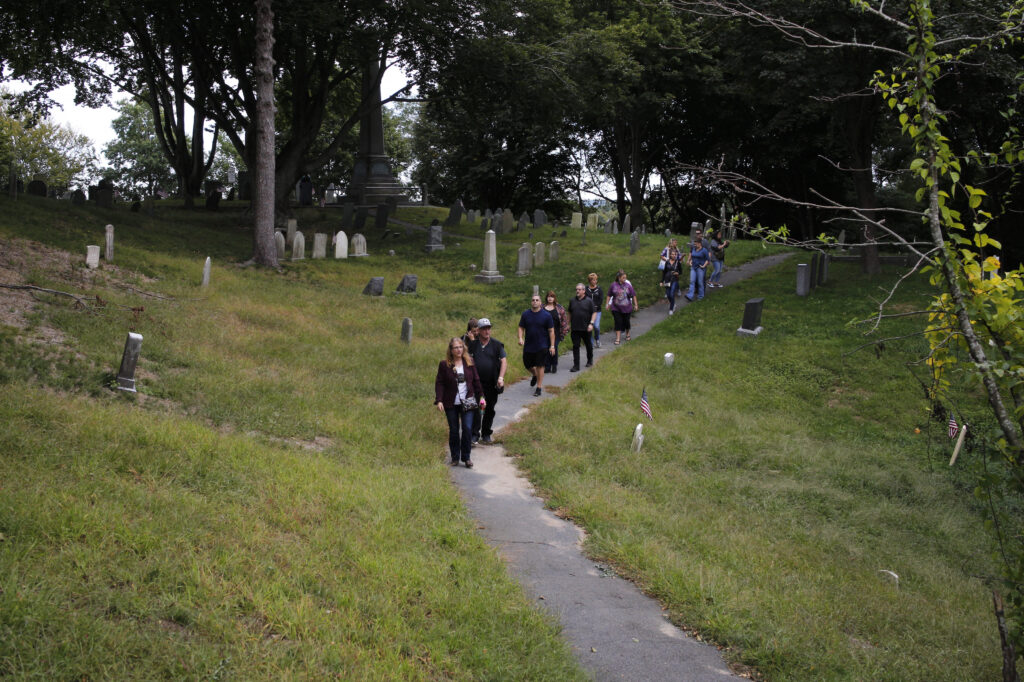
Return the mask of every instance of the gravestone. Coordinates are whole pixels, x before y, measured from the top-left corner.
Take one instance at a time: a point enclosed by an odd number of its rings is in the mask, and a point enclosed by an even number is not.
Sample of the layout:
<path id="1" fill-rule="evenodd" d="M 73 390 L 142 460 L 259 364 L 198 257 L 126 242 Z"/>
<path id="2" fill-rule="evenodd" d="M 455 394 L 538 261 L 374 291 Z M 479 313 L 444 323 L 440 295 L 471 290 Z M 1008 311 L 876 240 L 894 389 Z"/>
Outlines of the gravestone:
<path id="1" fill-rule="evenodd" d="M 531 248 L 529 243 L 524 242 L 518 250 L 517 266 L 515 274 L 518 276 L 524 276 L 530 274 L 532 262 L 532 257 Z"/>
<path id="2" fill-rule="evenodd" d="M 77 206 L 81 206 L 85 205 L 86 201 L 86 196 L 84 192 L 80 189 L 75 189 L 71 194 L 71 201 L 72 205 Z"/>
<path id="3" fill-rule="evenodd" d="M 401 341 L 407 344 L 411 343 L 413 330 L 413 324 L 411 318 L 407 317 L 403 318 L 401 332 Z"/>
<path id="4" fill-rule="evenodd" d="M 520 216 L 517 223 L 516 230 L 520 230 L 525 229 L 529 222 L 529 218 L 528 214 L 524 211 Z"/>
<path id="5" fill-rule="evenodd" d="M 141 211 L 142 203 L 137 200 L 131 204 L 130 211 L 133 213 L 138 213 Z"/>
<path id="6" fill-rule="evenodd" d="M 305 259 L 305 243 L 304 234 L 301 232 L 296 232 L 293 238 L 292 245 L 292 251 L 291 260 L 294 261 Z"/>
<path id="7" fill-rule="evenodd" d="M 810 273 L 808 279 L 808 283 L 811 289 L 815 288 L 817 284 L 819 261 L 819 255 L 816 251 L 812 256 L 810 266 Z"/>
<path id="8" fill-rule="evenodd" d="M 741 326 L 736 332 L 738 336 L 756 336 L 760 334 L 763 329 L 761 321 L 764 299 L 763 297 L 748 300 L 745 305 L 743 320 Z"/>
<path id="9" fill-rule="evenodd" d="M 375 296 L 383 296 L 383 285 L 384 277 L 372 277 L 362 292 L 364 295 Z"/>
<path id="10" fill-rule="evenodd" d="M 611 232 L 613 234 L 620 234 L 619 224 L 619 220 L 617 216 L 612 219 L 611 223 L 612 227 Z"/>
<path id="11" fill-rule="evenodd" d="M 810 287 L 809 278 L 810 272 L 808 264 L 803 263 L 797 264 L 797 275 L 796 294 L 799 296 L 807 296 L 810 292 Z"/>
<path id="12" fill-rule="evenodd" d="M 532 295 L 534 296 L 538 296 L 540 295 L 539 286 L 540 285 L 534 284 L 533 286 Z"/>
<path id="13" fill-rule="evenodd" d="M 275 231 L 275 242 L 277 257 L 279 260 L 284 258 L 286 251 L 286 244 L 284 234 L 280 231 Z"/>
<path id="14" fill-rule="evenodd" d="M 312 254 L 312 259 L 325 259 L 326 257 L 327 234 L 323 233 L 315 233 Z"/>
<path id="15" fill-rule="evenodd" d="M 335 259 L 348 259 L 348 239 L 346 233 L 343 231 L 339 231 L 335 237 Z"/>
<path id="16" fill-rule="evenodd" d="M 549 246 L 548 259 L 549 257 L 550 262 L 557 262 L 559 258 L 559 241 L 552 241 Z"/>
<path id="17" fill-rule="evenodd" d="M 837 238 L 837 242 L 840 247 L 845 247 L 846 241 L 846 230 L 842 229 L 839 234 Z"/>
<path id="18" fill-rule="evenodd" d="M 586 244 L 586 239 L 587 229 L 585 228 L 584 227 L 582 231 L 581 246 L 585 246 Z"/>
<path id="19" fill-rule="evenodd" d="M 355 211 L 354 221 L 352 227 L 355 230 L 360 230 L 365 228 L 366 222 L 368 215 L 368 211 L 367 207 L 358 207 Z"/>
<path id="20" fill-rule="evenodd" d="M 366 249 L 366 241 L 364 236 L 359 233 L 355 233 L 352 238 L 350 244 L 350 257 L 364 257 L 368 256 Z"/>
<path id="21" fill-rule="evenodd" d="M 587 217 L 586 224 L 586 228 L 593 230 L 597 228 L 597 224 L 598 216 L 596 213 L 590 213 Z"/>
<path id="22" fill-rule="evenodd" d="M 117 389 L 128 392 L 136 392 L 135 372 L 141 349 L 141 345 L 143 338 L 141 334 L 129 332 L 125 344 L 121 362 L 117 376 Z"/>
<path id="23" fill-rule="evenodd" d="M 46 197 L 47 193 L 47 186 L 45 182 L 37 179 L 30 182 L 27 187 L 27 194 L 34 196 Z"/>
<path id="24" fill-rule="evenodd" d="M 474 209 L 471 209 L 467 211 L 466 221 L 471 224 L 476 223 L 478 218 L 478 211 Z"/>
<path id="25" fill-rule="evenodd" d="M 388 251 L 388 256 L 390 257 L 394 257 L 396 254 L 396 252 L 392 249 Z"/>
<path id="26" fill-rule="evenodd" d="M 496 234 L 492 229 L 485 234 L 484 245 L 483 263 L 481 271 L 474 277 L 474 281 L 489 284 L 494 284 L 502 282 L 505 277 L 498 272 L 496 249 Z"/>
<path id="27" fill-rule="evenodd" d="M 238 199 L 246 201 L 251 200 L 252 196 L 251 191 L 251 183 L 250 176 L 248 171 L 239 171 L 238 176 Z"/>
<path id="28" fill-rule="evenodd" d="M 666 228 L 664 231 L 664 236 L 667 238 L 671 238 L 671 236 L 672 234 L 670 229 Z"/>
<path id="29" fill-rule="evenodd" d="M 534 230 L 539 230 L 543 225 L 547 223 L 547 218 L 546 214 L 543 210 L 538 208 L 539 209 L 535 209 L 533 216 L 533 221 L 532 226 Z"/>
<path id="30" fill-rule="evenodd" d="M 209 286 L 211 271 L 211 258 L 207 257 L 205 260 L 202 273 L 201 287 L 205 288 Z"/>
<path id="31" fill-rule="evenodd" d="M 328 204 L 333 204 L 337 203 L 337 189 L 333 182 L 330 182 L 326 188 L 325 193 L 325 202 Z"/>
<path id="32" fill-rule="evenodd" d="M 491 229 L 491 219 L 486 217 L 481 220 L 481 224 L 480 226 L 482 231 L 486 232 L 487 230 Z"/>
<path id="33" fill-rule="evenodd" d="M 461 221 L 463 208 L 461 200 L 452 204 L 449 209 L 449 213 L 444 223 L 445 226 L 457 226 Z"/>
<path id="34" fill-rule="evenodd" d="M 545 244 L 542 242 L 536 242 L 534 249 L 534 265 L 538 267 L 544 264 L 545 260 Z"/>
<path id="35" fill-rule="evenodd" d="M 830 258 L 827 254 L 823 255 L 819 265 L 818 280 L 819 285 L 827 283 Z M 994 272 L 989 274 L 995 274 Z"/>
<path id="36" fill-rule="evenodd" d="M 491 209 L 486 209 L 484 215 L 485 219 L 489 221 L 493 219 L 494 218 L 494 214 Z"/>
<path id="37" fill-rule="evenodd" d="M 207 196 L 205 200 L 205 208 L 211 211 L 215 211 L 219 210 L 219 203 L 221 199 L 221 193 L 218 191 L 214 191 Z"/>
<path id="38" fill-rule="evenodd" d="M 297 230 L 297 219 L 288 219 L 287 224 L 287 229 L 286 240 L 288 244 L 292 244 Z"/>
<path id="39" fill-rule="evenodd" d="M 665 353 L 663 358 L 664 360 L 664 365 L 667 367 L 672 367 L 674 363 L 675 357 L 673 353 L 669 352 L 670 353 Z"/>
<path id="40" fill-rule="evenodd" d="M 87 245 L 86 264 L 89 269 L 95 269 L 99 267 L 100 249 L 99 245 Z"/>
<path id="41" fill-rule="evenodd" d="M 634 255 L 637 249 L 638 245 L 639 232 L 632 232 L 630 238 L 630 255 Z M 628 215 L 627 220 L 628 222 Z"/>
<path id="42" fill-rule="evenodd" d="M 445 247 L 443 243 L 443 228 L 439 225 L 431 225 L 429 229 L 428 241 L 424 248 L 425 252 L 432 253 L 440 250 L 444 250 Z"/>
<path id="43" fill-rule="evenodd" d="M 114 258 L 114 226 L 109 224 L 105 228 L 105 246 L 104 259 L 108 262 L 113 262 Z"/>
<path id="44" fill-rule="evenodd" d="M 567 237 L 567 230 L 562 230 L 562 231 L 560 234 L 561 237 Z"/>
<path id="45" fill-rule="evenodd" d="M 395 291 L 401 293 L 416 293 L 418 280 L 417 275 L 411 274 L 405 274 Z"/>
<path id="46" fill-rule="evenodd" d="M 387 228 L 389 213 L 390 209 L 387 203 L 377 205 L 375 220 L 375 227 L 378 231 Z"/>
<path id="47" fill-rule="evenodd" d="M 631 446 L 631 451 L 637 453 L 641 452 L 644 439 L 643 430 L 643 423 L 638 423 L 634 430 Z"/>
<path id="48" fill-rule="evenodd" d="M 343 203 L 342 212 L 342 217 L 341 226 L 343 230 L 349 230 L 352 226 L 355 208 L 354 203 L 350 202 Z"/>
<path id="49" fill-rule="evenodd" d="M 95 194 L 95 199 L 98 206 L 102 208 L 112 209 L 113 205 L 113 189 L 108 187 L 97 187 Z"/>
<path id="50" fill-rule="evenodd" d="M 507 209 L 502 212 L 501 233 L 504 234 L 509 234 L 512 230 L 514 223 L 514 219 L 511 210 Z"/>
<path id="51" fill-rule="evenodd" d="M 621 231 L 624 233 L 630 233 L 632 229 L 631 218 L 631 214 L 627 214 L 623 222 Z"/>
<path id="52" fill-rule="evenodd" d="M 578 229 L 582 227 L 582 221 L 583 217 L 581 212 L 572 212 L 571 217 L 570 228 Z"/>

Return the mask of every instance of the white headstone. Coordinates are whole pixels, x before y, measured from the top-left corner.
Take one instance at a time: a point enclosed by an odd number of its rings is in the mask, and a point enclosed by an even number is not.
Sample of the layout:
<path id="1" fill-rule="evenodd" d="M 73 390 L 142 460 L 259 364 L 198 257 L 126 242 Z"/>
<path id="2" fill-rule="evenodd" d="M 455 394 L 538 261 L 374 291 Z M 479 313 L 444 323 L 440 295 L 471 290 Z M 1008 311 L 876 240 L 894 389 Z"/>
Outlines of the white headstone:
<path id="1" fill-rule="evenodd" d="M 291 260 L 294 261 L 305 259 L 305 247 L 304 236 L 302 232 L 295 232 L 292 244 L 292 253 Z"/>
<path id="2" fill-rule="evenodd" d="M 355 233 L 351 240 L 351 257 L 364 257 L 368 256 L 366 249 L 366 239 L 361 233 Z"/>
<path id="3" fill-rule="evenodd" d="M 552 241 L 549 246 L 548 259 L 549 257 L 550 262 L 554 262 L 558 261 L 559 257 L 559 241 Z"/>
<path id="4" fill-rule="evenodd" d="M 100 247 L 97 245 L 87 245 L 86 264 L 89 269 L 98 269 L 100 253 Z"/>
<path id="5" fill-rule="evenodd" d="M 545 244 L 542 242 L 536 242 L 534 249 L 534 265 L 539 266 L 543 265 L 545 261 Z"/>
<path id="6" fill-rule="evenodd" d="M 641 451 L 644 438 L 643 433 L 643 423 L 638 423 L 634 431 L 631 448 L 632 451 L 638 453 Z"/>
<path id="7" fill-rule="evenodd" d="M 582 213 L 574 212 L 571 217 L 571 227 L 578 229 L 582 227 Z"/>
<path id="8" fill-rule="evenodd" d="M 498 272 L 496 252 L 496 235 L 493 230 L 489 230 L 485 233 L 483 263 L 482 271 L 473 278 L 478 282 L 492 284 L 501 282 L 505 278 Z"/>
<path id="9" fill-rule="evenodd" d="M 339 231 L 335 237 L 335 259 L 348 259 L 348 239 L 346 233 L 343 231 Z"/>
<path id="10" fill-rule="evenodd" d="M 287 233 L 286 237 L 287 243 L 291 244 L 294 243 L 294 239 L 297 229 L 297 219 L 288 219 L 287 226 Z"/>
<path id="11" fill-rule="evenodd" d="M 664 358 L 664 363 L 666 367 L 671 367 L 674 363 L 675 357 L 673 353 L 665 353 Z"/>
<path id="12" fill-rule="evenodd" d="M 531 248 L 529 243 L 524 242 L 518 250 L 518 255 L 516 273 L 517 276 L 524 276 L 530 274 L 532 263 L 532 255 Z"/>
<path id="13" fill-rule="evenodd" d="M 586 225 L 587 229 L 593 230 L 597 228 L 598 215 L 595 213 L 590 213 L 587 217 Z"/>
<path id="14" fill-rule="evenodd" d="M 211 257 L 206 257 L 204 264 L 203 269 L 201 286 L 205 288 L 209 285 L 210 280 L 211 268 Z"/>
<path id="15" fill-rule="evenodd" d="M 284 234 L 280 231 L 275 231 L 275 243 L 278 260 L 285 258 L 286 248 L 286 244 Z"/>
<path id="16" fill-rule="evenodd" d="M 105 250 L 104 259 L 108 262 L 112 262 L 114 258 L 114 226 L 109 224 L 105 228 Z"/>
<path id="17" fill-rule="evenodd" d="M 322 259 L 326 258 L 327 233 L 314 233 L 314 242 L 312 254 L 312 259 Z"/>

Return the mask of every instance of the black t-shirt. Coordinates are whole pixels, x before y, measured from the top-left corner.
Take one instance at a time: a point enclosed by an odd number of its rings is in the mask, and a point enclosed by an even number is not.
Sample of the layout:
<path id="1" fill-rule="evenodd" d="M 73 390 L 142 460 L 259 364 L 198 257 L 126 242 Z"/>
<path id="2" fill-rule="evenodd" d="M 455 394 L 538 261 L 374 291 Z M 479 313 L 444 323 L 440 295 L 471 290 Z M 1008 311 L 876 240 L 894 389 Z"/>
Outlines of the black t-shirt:
<path id="1" fill-rule="evenodd" d="M 587 331 L 588 326 L 595 311 L 594 303 L 590 297 L 584 295 L 583 299 L 574 298 L 569 302 L 570 322 L 570 328 L 574 331 Z"/>
<path id="2" fill-rule="evenodd" d="M 506 357 L 506 352 L 502 343 L 492 337 L 485 347 L 478 339 L 471 352 L 475 367 L 482 382 L 489 385 L 496 384 L 501 364 L 501 359 Z"/>

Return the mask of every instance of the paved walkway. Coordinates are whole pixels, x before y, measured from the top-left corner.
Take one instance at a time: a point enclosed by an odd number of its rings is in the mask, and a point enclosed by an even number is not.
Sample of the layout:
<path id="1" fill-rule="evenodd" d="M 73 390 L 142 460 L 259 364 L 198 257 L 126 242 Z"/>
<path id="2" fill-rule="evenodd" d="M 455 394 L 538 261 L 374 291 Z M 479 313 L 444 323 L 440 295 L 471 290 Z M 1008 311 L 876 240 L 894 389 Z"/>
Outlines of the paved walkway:
<path id="1" fill-rule="evenodd" d="M 473 451 L 474 469 L 452 468 L 450 473 L 487 542 L 499 551 L 514 578 L 522 584 L 526 591 L 560 620 L 564 633 L 582 667 L 599 680 L 721 680 L 734 676 L 716 648 L 696 640 L 667 621 L 659 602 L 644 595 L 634 584 L 618 577 L 582 554 L 583 530 L 549 512 L 500 445 L 477 445 Z M 554 397 L 550 392 L 535 398 L 527 380 L 508 386 L 498 401 L 494 428 L 497 436 L 503 427 L 522 418 L 533 404 Z M 722 281 L 728 285 L 779 264 L 791 254 L 777 254 L 723 272 Z M 633 315 L 632 336 L 639 336 L 667 317 L 667 303 L 662 301 Z M 571 352 L 562 355 L 558 373 L 545 376 L 545 386 L 565 386 L 578 374 L 568 372 L 571 364 Z M 629 345 L 613 346 L 613 332 L 602 335 L 603 348 L 595 349 L 595 366 L 603 355 Z M 498 338 L 506 343 L 510 362 L 520 361 L 514 334 Z M 680 296 L 676 308 L 688 303 Z M 743 315 L 741 309 L 737 311 L 737 326 Z"/>

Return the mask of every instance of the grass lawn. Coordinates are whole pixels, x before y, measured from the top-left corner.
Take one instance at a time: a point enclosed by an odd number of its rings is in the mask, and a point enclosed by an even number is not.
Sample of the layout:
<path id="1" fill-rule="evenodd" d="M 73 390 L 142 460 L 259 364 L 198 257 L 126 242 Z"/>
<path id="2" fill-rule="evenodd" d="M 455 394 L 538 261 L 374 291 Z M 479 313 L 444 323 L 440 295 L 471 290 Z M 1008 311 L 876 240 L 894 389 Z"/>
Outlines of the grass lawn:
<path id="1" fill-rule="evenodd" d="M 451 231 L 445 251 L 427 256 L 425 231 L 386 242 L 369 230 L 367 259 L 285 262 L 280 273 L 237 266 L 251 251 L 246 215 L 237 207 L 213 214 L 160 204 L 154 217 L 30 198 L 0 201 L 0 282 L 38 285 L 88 297 L 83 310 L 64 297 L 0 289 L 0 583 L 0 675 L 55 678 L 582 679 L 554 623 L 525 598 L 475 531 L 445 473 L 446 426 L 431 404 L 434 370 L 450 336 L 461 334 L 469 317 L 489 316 L 497 338 L 514 345 L 515 326 L 534 284 L 567 298 L 589 271 L 599 272 L 604 288 L 623 266 L 647 306 L 659 295 L 655 265 L 665 237 L 642 235 L 637 255 L 628 256 L 628 235 L 574 234 L 561 239 L 561 259 L 518 279 L 514 274 L 519 233 L 499 238 L 500 286 L 475 284 L 468 266 L 483 261 L 480 229 L 465 224 Z M 589 552 L 617 566 L 665 603 L 673 618 L 732 648 L 735 657 L 773 679 L 961 679 L 995 676 L 999 656 L 985 589 L 973 576 L 987 574 L 988 542 L 968 495 L 913 430 L 925 422 L 924 406 L 902 363 L 915 342 L 893 343 L 885 354 L 841 355 L 860 341 L 843 323 L 870 308 L 865 293 L 876 287 L 847 266 L 833 265 L 833 283 L 806 299 L 795 299 L 793 261 L 776 273 L 716 292 L 609 357 L 504 437 L 552 504 L 587 527 Z M 136 395 L 108 391 L 128 330 L 144 335 Z M 626 455 L 643 382 L 656 414 L 641 458 Z M 744 299 L 766 295 L 765 333 L 757 339 L 735 339 Z M 85 271 L 85 244 L 101 244 L 105 223 L 116 225 L 115 263 Z M 302 209 L 300 230 L 338 231 L 341 211 Z M 729 248 L 730 266 L 764 252 L 748 241 Z M 384 276 L 386 296 L 374 300 L 359 293 L 372 276 Z M 405 272 L 419 275 L 417 295 L 392 293 Z M 424 225 L 445 212 L 402 211 L 398 217 Z M 198 287 L 205 256 L 214 258 L 211 287 Z M 403 317 L 414 320 L 413 343 L 398 340 Z M 899 588 L 883 579 L 880 568 L 900 574 Z M 670 371 L 660 364 L 666 350 L 679 358 Z M 510 362 L 510 380 L 525 376 L 519 362 Z"/>

